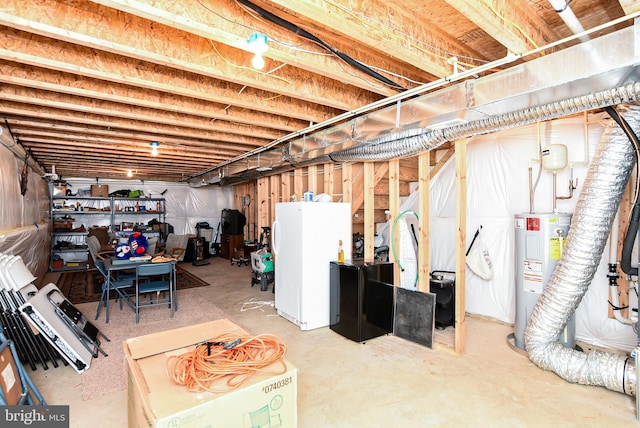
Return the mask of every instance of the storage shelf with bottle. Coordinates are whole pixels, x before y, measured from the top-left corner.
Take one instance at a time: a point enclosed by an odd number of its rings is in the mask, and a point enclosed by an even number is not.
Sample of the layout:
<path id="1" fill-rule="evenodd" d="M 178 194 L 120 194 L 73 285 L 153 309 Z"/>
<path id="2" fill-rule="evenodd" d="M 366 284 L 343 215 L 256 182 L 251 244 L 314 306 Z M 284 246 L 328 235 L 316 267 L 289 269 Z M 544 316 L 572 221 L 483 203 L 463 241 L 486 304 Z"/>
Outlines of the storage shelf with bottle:
<path id="1" fill-rule="evenodd" d="M 50 204 L 51 244 L 50 271 L 85 270 L 89 268 L 89 253 L 86 241 L 89 226 L 107 226 L 116 238 L 123 238 L 136 231 L 141 231 L 147 238 L 156 237 L 160 243 L 166 241 L 166 230 L 165 219 L 166 211 L 164 198 L 85 197 L 81 196 L 52 195 Z M 158 220 L 153 225 L 149 226 L 152 219 Z"/>
<path id="2" fill-rule="evenodd" d="M 111 199 L 107 197 L 78 197 L 61 195 L 51 197 L 50 211 L 51 233 L 51 246 L 50 271 L 86 270 L 89 266 L 89 254 L 86 242 L 89 226 L 99 223 L 104 225 L 109 224 L 111 213 Z"/>
<path id="3" fill-rule="evenodd" d="M 125 237 L 136 231 L 142 232 L 147 238 L 156 237 L 161 242 L 166 241 L 165 208 L 165 198 L 133 198 L 113 197 L 112 230 L 118 238 Z M 149 226 L 149 221 L 158 220 Z"/>

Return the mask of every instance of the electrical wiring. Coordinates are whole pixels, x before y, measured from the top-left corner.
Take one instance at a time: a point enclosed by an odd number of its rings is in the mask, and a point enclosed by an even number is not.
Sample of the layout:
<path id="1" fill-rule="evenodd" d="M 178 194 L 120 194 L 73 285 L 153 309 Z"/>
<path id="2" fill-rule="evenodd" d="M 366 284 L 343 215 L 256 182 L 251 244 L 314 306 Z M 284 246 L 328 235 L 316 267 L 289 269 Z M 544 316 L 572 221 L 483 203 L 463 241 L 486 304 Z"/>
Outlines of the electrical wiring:
<path id="1" fill-rule="evenodd" d="M 506 23 L 510 25 L 520 32 L 534 47 L 535 49 L 539 49 L 539 45 L 516 23 L 504 17 L 495 9 L 493 5 L 486 0 L 481 0 L 491 11 L 496 16 Z M 543 55 L 547 55 L 543 51 L 539 52 Z"/>
<path id="2" fill-rule="evenodd" d="M 266 306 L 271 307 L 275 307 L 275 303 L 272 299 L 272 301 L 259 301 L 253 299 L 253 298 L 248 301 L 242 304 L 242 306 L 240 310 L 240 312 L 245 312 L 245 311 L 258 309 L 262 311 L 262 308 Z"/>
<path id="3" fill-rule="evenodd" d="M 385 31 L 385 35 L 395 39 L 404 44 L 408 41 L 412 42 L 412 46 L 419 50 L 423 53 L 443 59 L 448 59 L 453 56 L 463 58 L 481 63 L 486 63 L 489 61 L 481 59 L 453 53 L 434 45 L 429 44 L 417 39 L 410 34 L 397 30 L 399 29 L 393 28 L 392 31 Z M 382 22 L 373 22 L 370 18 L 347 7 L 329 0 L 325 0 L 325 2 L 349 14 L 358 19 L 363 23 L 371 27 L 375 30 L 385 29 L 392 29 Z M 475 64 L 459 62 L 461 64 L 471 67 L 475 67 Z M 421 45 L 425 45 L 428 50 L 423 49 Z M 442 54 L 436 52 L 439 50 Z M 385 72 L 389 73 L 386 69 Z"/>
<path id="4" fill-rule="evenodd" d="M 638 276 L 638 268 L 631 265 L 632 252 L 636 239 L 640 222 L 640 206 L 639 202 L 640 188 L 640 180 L 636 177 L 636 186 L 634 191 L 633 200 L 630 206 L 632 207 L 628 216 L 628 224 L 623 241 L 622 252 L 622 256 L 620 262 L 620 266 L 623 272 L 630 276 Z M 614 107 L 604 107 L 607 113 L 618 125 L 623 131 L 631 143 L 634 149 L 636 161 L 640 158 L 640 140 L 628 123 L 617 111 Z"/>
<path id="5" fill-rule="evenodd" d="M 235 389 L 257 372 L 261 372 L 276 375 L 285 373 L 287 368 L 283 359 L 287 349 L 283 341 L 278 336 L 267 334 L 252 336 L 246 336 L 235 333 L 226 333 L 198 345 L 191 351 L 178 355 L 173 355 L 168 358 L 166 365 L 166 372 L 169 378 L 175 383 L 186 387 L 189 391 L 194 392 L 208 391 L 214 393 L 225 393 Z"/>
<path id="6" fill-rule="evenodd" d="M 5 124 L 11 138 L 12 143 L 13 144 L 9 145 L 4 144 L 0 139 L 0 145 L 1 143 L 4 147 L 9 148 L 13 147 L 17 145 L 16 140 L 16 139 L 13 135 L 11 128 L 8 122 L 7 118 L 5 118 Z"/>
<path id="7" fill-rule="evenodd" d="M 252 9 L 262 17 L 302 37 L 313 41 L 317 43 L 321 46 L 349 64 L 359 69 L 365 73 L 378 80 L 385 83 L 394 88 L 401 91 L 405 91 L 405 88 L 367 67 L 363 64 L 331 46 L 327 43 L 305 30 L 290 22 L 285 20 L 246 0 L 235 0 L 240 4 Z"/>
<path id="8" fill-rule="evenodd" d="M 279 76 L 275 75 L 269 75 L 273 72 L 284 66 L 286 64 L 281 64 L 281 65 L 267 72 L 262 72 L 257 70 L 253 68 L 235 64 L 229 60 L 220 53 L 211 39 L 208 39 L 212 47 L 219 56 L 221 58 L 228 64 L 234 67 L 251 71 L 264 75 L 267 75 L 274 78 L 281 80 L 290 85 L 292 84 L 291 81 Z"/>
<path id="9" fill-rule="evenodd" d="M 293 50 L 310 54 L 336 57 L 336 53 L 333 51 L 326 53 L 297 48 L 296 46 L 286 43 L 270 37 L 270 39 L 275 43 Z M 253 31 L 253 28 L 242 23 L 230 19 L 204 4 L 200 0 L 196 0 L 198 4 L 209 12 L 228 22 L 245 28 L 249 30 Z M 261 20 L 270 24 L 274 24 L 274 23 L 264 19 L 256 12 L 242 3 L 238 2 L 241 7 L 251 13 L 251 15 Z M 381 70 L 386 73 L 398 77 L 398 75 L 384 69 L 376 68 L 376 70 Z M 399 86 L 395 83 L 390 81 L 391 84 L 386 83 L 394 88 Z M 311 41 L 323 48 L 325 48 L 322 44 L 318 44 L 316 41 L 312 40 Z M 412 81 L 404 76 L 399 76 L 408 81 Z M 345 59 L 339 56 L 337 57 L 344 60 Z M 361 80 L 366 80 L 358 76 Z M 372 86 L 376 86 L 367 81 Z M 364 63 L 359 63 L 366 66 Z"/>

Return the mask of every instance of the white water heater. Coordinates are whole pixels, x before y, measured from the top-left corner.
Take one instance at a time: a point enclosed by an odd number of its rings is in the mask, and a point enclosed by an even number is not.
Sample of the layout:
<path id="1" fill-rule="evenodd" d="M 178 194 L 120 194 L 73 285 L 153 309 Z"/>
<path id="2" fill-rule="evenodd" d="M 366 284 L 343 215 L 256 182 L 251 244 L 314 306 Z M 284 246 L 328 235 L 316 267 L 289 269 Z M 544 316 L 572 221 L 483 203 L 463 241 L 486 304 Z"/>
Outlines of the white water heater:
<path id="1" fill-rule="evenodd" d="M 527 323 L 536 304 L 562 255 L 565 242 L 571 222 L 572 214 L 564 213 L 549 213 L 535 214 L 528 213 L 515 215 L 516 277 L 516 306 L 514 338 L 516 347 L 525 350 L 524 335 Z M 575 323 L 573 315 L 564 331 L 561 340 L 564 346 L 572 348 L 575 346 Z"/>

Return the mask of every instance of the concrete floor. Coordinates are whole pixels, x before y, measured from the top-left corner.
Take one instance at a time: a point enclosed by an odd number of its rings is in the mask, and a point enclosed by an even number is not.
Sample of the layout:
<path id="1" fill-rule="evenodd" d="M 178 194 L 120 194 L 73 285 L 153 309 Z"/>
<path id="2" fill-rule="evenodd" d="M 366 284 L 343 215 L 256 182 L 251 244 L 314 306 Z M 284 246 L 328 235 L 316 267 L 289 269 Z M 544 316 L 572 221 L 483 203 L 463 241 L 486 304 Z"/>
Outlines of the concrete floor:
<path id="1" fill-rule="evenodd" d="M 251 268 L 231 266 L 227 260 L 212 257 L 210 265 L 198 266 L 182 263 L 185 268 L 197 274 L 212 285 L 198 289 L 204 297 L 226 312 L 231 320 L 241 324 L 254 334 L 272 333 L 281 337 L 288 346 L 287 358 L 298 367 L 298 425 L 303 428 L 328 427 L 464 427 L 468 426 L 507 427 L 640 426 L 635 419 L 635 398 L 602 388 L 570 384 L 553 373 L 544 371 L 534 365 L 524 356 L 508 347 L 507 337 L 513 330 L 512 326 L 467 316 L 466 353 L 460 357 L 441 346 L 430 349 L 393 336 L 378 337 L 363 344 L 345 339 L 327 327 L 303 332 L 297 326 L 278 316 L 272 307 L 266 306 L 259 310 L 240 311 L 248 300 L 271 301 L 274 296 L 271 291 L 261 292 L 258 286 L 250 288 Z M 49 405 L 70 405 L 70 426 L 80 428 L 123 427 L 127 425 L 126 390 L 83 402 L 80 393 L 81 377 L 68 366 L 29 372 Z"/>

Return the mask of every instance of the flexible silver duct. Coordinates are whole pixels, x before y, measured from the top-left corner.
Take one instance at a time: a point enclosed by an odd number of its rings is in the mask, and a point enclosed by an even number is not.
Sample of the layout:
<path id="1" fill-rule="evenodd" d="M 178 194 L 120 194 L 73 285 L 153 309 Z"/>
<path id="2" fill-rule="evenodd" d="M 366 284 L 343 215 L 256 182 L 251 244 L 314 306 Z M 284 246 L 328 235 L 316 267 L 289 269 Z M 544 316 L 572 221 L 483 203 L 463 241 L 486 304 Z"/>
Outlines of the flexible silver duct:
<path id="1" fill-rule="evenodd" d="M 361 145 L 330 154 L 331 159 L 337 162 L 379 161 L 412 156 L 438 147 L 446 142 L 514 127 L 557 118 L 589 110 L 636 101 L 640 98 L 640 83 L 632 83 L 616 88 L 610 89 L 530 108 L 493 116 L 463 124 L 439 129 L 415 128 L 384 135 L 371 140 Z"/>
<path id="2" fill-rule="evenodd" d="M 615 216 L 622 196 L 635 162 L 634 150 L 627 136 L 612 120 L 602 137 L 588 171 L 576 208 L 561 259 L 533 310 L 525 332 L 525 345 L 531 360 L 543 369 L 553 371 L 563 378 L 571 382 L 588 385 L 603 386 L 609 389 L 635 396 L 635 365 L 622 356 L 605 352 L 593 351 L 587 354 L 562 346 L 559 339 L 562 331 L 586 292 L 596 272 Z M 629 106 L 620 112 L 635 133 L 640 131 L 640 107 Z"/>
<path id="3" fill-rule="evenodd" d="M 575 383 L 600 386 L 635 396 L 636 367 L 626 358 L 615 354 L 597 351 L 586 354 L 565 347 L 559 342 L 562 332 L 586 292 L 598 266 L 623 192 L 635 162 L 634 152 L 628 138 L 613 120 L 602 138 L 592 162 L 575 211 L 562 258 L 533 311 L 525 333 L 525 345 L 531 360 L 543 369 L 553 371 L 566 380 Z M 331 154 L 334 161 L 361 161 L 384 160 L 413 155 L 437 147 L 444 142 L 551 119 L 598 108 L 639 101 L 640 95 L 640 83 L 632 83 L 625 86 L 492 117 L 438 130 L 412 129 L 382 136 L 364 145 Z M 640 109 L 636 106 L 628 106 L 622 115 L 637 134 L 640 130 Z"/>

